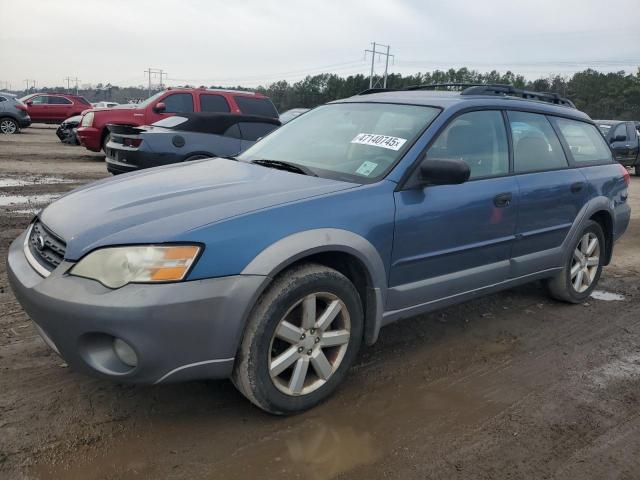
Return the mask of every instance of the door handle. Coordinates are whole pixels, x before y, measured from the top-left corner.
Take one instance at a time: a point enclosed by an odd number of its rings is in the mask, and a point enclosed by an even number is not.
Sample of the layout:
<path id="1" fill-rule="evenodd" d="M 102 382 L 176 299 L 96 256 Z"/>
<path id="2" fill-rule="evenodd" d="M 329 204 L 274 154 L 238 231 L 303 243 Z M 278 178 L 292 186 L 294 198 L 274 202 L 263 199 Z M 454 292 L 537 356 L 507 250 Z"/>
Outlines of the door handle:
<path id="1" fill-rule="evenodd" d="M 571 185 L 571 192 L 574 193 L 578 193 L 582 191 L 584 187 L 584 182 L 576 182 Z"/>
<path id="2" fill-rule="evenodd" d="M 500 208 L 509 206 L 511 202 L 512 198 L 512 193 L 510 192 L 505 192 L 495 196 L 493 201 L 495 206 Z"/>

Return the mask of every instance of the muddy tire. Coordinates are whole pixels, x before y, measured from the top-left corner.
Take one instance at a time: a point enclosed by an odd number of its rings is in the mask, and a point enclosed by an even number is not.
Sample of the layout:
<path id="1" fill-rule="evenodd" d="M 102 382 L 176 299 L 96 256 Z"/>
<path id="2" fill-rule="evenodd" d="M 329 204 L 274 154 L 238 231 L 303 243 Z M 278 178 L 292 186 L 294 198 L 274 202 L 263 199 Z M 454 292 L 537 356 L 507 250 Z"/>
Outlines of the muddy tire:
<path id="1" fill-rule="evenodd" d="M 258 407 L 272 414 L 283 415 L 301 412 L 315 406 L 330 396 L 343 380 L 361 345 L 363 328 L 363 312 L 360 298 L 353 284 L 343 275 L 335 270 L 316 264 L 305 264 L 288 270 L 278 276 L 258 301 L 249 319 L 241 346 L 236 359 L 232 380 L 241 393 Z"/>
<path id="2" fill-rule="evenodd" d="M 2 117 L 0 120 L 0 134 L 16 134 L 20 132 L 20 128 L 18 123 L 13 119 L 9 117 Z"/>
<path id="3" fill-rule="evenodd" d="M 552 297 L 570 303 L 581 303 L 585 301 L 596 287 L 602 271 L 605 252 L 605 238 L 601 227 L 597 222 L 589 220 L 581 233 L 571 246 L 567 255 L 562 272 L 546 283 Z"/>

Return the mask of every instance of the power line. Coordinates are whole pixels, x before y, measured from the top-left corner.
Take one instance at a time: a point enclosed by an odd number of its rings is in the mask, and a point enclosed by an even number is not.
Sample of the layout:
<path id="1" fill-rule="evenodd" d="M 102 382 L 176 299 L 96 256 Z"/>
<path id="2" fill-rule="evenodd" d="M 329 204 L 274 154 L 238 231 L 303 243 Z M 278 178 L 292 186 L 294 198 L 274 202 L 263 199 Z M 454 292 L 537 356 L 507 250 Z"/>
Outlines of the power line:
<path id="1" fill-rule="evenodd" d="M 377 42 L 372 42 L 372 50 L 367 49 L 363 52 L 365 52 L 365 59 L 367 53 L 371 53 L 371 68 L 370 75 L 369 88 L 374 88 L 374 68 L 375 58 L 377 54 L 379 58 L 385 56 L 385 67 L 383 79 L 383 88 L 386 88 L 389 60 L 389 58 L 393 58 L 395 62 L 395 57 L 389 53 L 390 49 L 390 46 L 376 43 Z M 386 52 L 376 51 L 376 47 L 381 47 L 386 48 Z M 377 79 L 375 83 L 377 85 Z"/>
<path id="2" fill-rule="evenodd" d="M 149 97 L 151 96 L 152 84 L 152 76 L 160 76 L 159 86 L 161 90 L 163 87 L 163 77 L 165 77 L 168 75 L 161 69 L 147 67 L 149 68 L 143 72 L 148 75 L 148 93 Z"/>

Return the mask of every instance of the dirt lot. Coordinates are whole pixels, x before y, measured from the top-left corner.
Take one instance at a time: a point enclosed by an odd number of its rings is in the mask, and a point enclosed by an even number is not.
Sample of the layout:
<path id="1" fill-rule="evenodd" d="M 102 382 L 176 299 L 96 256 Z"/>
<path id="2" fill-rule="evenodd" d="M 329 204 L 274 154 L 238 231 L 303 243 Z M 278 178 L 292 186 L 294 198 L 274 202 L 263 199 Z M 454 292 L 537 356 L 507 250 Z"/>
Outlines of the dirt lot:
<path id="1" fill-rule="evenodd" d="M 635 209 L 630 230 L 617 246 L 613 263 L 603 274 L 600 289 L 624 296 L 618 301 L 593 300 L 574 307 L 549 300 L 540 284 L 533 284 L 387 327 L 376 345 L 363 351 L 346 384 L 332 399 L 313 411 L 290 418 L 275 418 L 255 409 L 226 380 L 146 387 L 126 386 L 86 377 L 71 371 L 39 338 L 8 287 L 4 261 L 0 263 L 0 478 L 71 478 L 76 479 L 171 478 L 240 479 L 250 478 L 363 479 L 385 478 L 420 479 L 462 478 L 485 479 L 560 478 L 593 479 L 640 478 L 640 217 L 640 178 L 632 178 L 631 200 Z M 0 256 L 4 259 L 10 241 L 23 230 L 37 207 L 79 184 L 106 176 L 102 155 L 59 143 L 52 128 L 28 128 L 22 135 L 0 136 Z"/>

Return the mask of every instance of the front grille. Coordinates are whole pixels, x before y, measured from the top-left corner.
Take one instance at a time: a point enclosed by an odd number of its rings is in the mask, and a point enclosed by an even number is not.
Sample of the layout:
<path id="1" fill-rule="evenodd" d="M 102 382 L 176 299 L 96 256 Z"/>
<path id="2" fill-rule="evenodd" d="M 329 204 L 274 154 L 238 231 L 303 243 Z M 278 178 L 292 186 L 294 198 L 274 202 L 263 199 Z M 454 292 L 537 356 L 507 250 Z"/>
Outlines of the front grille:
<path id="1" fill-rule="evenodd" d="M 66 243 L 46 228 L 40 221 L 36 220 L 32 226 L 28 241 L 29 250 L 37 262 L 48 271 L 52 271 L 61 263 L 64 258 L 66 247 Z"/>

